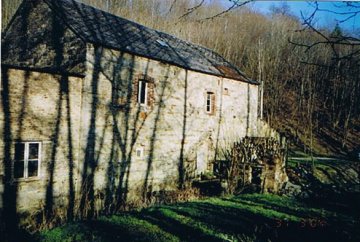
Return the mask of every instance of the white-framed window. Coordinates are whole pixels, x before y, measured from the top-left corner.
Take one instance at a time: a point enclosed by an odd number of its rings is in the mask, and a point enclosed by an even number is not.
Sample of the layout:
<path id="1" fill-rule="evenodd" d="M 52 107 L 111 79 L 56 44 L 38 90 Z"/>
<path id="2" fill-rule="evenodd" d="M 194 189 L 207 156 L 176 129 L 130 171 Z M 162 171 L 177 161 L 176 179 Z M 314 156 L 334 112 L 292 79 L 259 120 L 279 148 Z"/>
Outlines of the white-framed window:
<path id="1" fill-rule="evenodd" d="M 141 159 L 142 158 L 144 157 L 144 151 L 143 147 L 140 147 L 136 148 L 136 157 Z"/>
<path id="2" fill-rule="evenodd" d="M 13 163 L 13 177 L 16 179 L 36 177 L 40 175 L 41 152 L 41 142 L 19 142 L 15 144 L 15 155 Z"/>
<path id="3" fill-rule="evenodd" d="M 206 95 L 206 113 L 210 114 L 214 114 L 215 112 L 215 94 L 212 92 L 207 92 Z"/>
<path id="4" fill-rule="evenodd" d="M 147 105 L 147 100 L 148 84 L 146 80 L 139 80 L 138 83 L 138 103 L 141 105 Z"/>

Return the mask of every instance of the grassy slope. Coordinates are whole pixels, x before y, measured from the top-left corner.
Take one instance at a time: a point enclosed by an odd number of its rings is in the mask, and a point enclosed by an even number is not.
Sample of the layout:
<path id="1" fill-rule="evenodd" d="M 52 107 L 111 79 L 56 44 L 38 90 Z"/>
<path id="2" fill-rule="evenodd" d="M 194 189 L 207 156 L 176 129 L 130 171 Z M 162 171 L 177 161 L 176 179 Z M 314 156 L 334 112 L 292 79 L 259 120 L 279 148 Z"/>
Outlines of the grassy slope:
<path id="1" fill-rule="evenodd" d="M 166 206 L 160 206 L 127 213 L 100 218 L 94 221 L 73 223 L 47 231 L 42 232 L 38 237 L 43 241 L 265 241 L 269 239 L 273 241 L 359 241 L 360 237 L 356 229 L 359 225 L 357 213 L 340 213 L 331 209 L 317 208 L 290 198 L 271 195 L 245 194 L 240 196 L 217 198 L 211 198 L 203 200 Z"/>

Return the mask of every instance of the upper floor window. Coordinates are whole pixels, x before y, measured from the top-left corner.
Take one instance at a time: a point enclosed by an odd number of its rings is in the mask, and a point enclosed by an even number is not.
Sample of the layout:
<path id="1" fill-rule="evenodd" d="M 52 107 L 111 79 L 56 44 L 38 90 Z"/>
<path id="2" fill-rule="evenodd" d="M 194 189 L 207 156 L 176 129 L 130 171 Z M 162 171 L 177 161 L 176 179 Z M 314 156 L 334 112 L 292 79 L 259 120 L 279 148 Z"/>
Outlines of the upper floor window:
<path id="1" fill-rule="evenodd" d="M 212 92 L 207 92 L 206 95 L 206 112 L 209 114 L 214 114 L 215 112 L 215 94 Z"/>
<path id="2" fill-rule="evenodd" d="M 133 89 L 134 91 L 132 97 L 132 102 L 138 104 L 138 107 L 139 105 L 141 111 L 140 115 L 144 115 L 147 111 L 152 109 L 154 107 L 155 99 L 155 83 L 154 79 L 146 75 L 141 74 L 136 77 L 135 76 Z"/>
<path id="3" fill-rule="evenodd" d="M 138 103 L 142 105 L 147 105 L 147 101 L 148 85 L 147 81 L 143 80 L 139 80 L 138 85 Z"/>
<path id="4" fill-rule="evenodd" d="M 39 176 L 40 172 L 40 165 L 41 143 L 37 142 L 22 142 L 15 144 L 15 157 L 13 165 L 13 171 L 15 179 L 22 178 L 26 178 L 35 177 Z"/>

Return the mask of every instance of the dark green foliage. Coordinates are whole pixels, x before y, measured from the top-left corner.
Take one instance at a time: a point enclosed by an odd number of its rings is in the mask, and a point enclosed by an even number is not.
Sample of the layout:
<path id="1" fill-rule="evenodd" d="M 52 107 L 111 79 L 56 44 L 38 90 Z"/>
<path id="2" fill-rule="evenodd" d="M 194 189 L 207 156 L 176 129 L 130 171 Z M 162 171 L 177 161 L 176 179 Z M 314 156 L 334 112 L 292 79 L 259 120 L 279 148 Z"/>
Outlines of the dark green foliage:
<path id="1" fill-rule="evenodd" d="M 330 35 L 332 38 L 339 38 L 343 36 L 343 32 L 341 28 L 338 23 L 337 23 L 332 32 Z"/>

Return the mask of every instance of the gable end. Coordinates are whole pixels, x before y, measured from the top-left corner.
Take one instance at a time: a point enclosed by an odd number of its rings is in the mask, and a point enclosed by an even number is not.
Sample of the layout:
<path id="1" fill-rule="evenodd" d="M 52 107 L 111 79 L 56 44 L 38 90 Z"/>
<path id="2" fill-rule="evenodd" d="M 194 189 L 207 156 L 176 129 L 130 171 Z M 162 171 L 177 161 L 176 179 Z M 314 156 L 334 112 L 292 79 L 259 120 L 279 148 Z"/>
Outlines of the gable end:
<path id="1" fill-rule="evenodd" d="M 65 24 L 51 8 L 42 0 L 24 0 L 8 26 L 2 38 L 2 55 L 1 60 L 3 65 L 17 68 L 59 73 L 66 73 L 72 75 L 85 75 L 86 44 L 70 29 Z"/>

